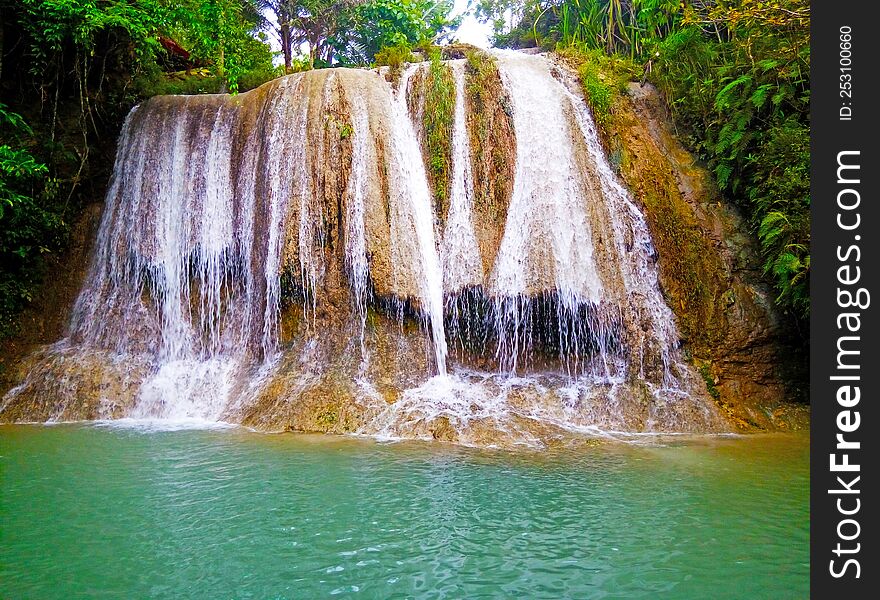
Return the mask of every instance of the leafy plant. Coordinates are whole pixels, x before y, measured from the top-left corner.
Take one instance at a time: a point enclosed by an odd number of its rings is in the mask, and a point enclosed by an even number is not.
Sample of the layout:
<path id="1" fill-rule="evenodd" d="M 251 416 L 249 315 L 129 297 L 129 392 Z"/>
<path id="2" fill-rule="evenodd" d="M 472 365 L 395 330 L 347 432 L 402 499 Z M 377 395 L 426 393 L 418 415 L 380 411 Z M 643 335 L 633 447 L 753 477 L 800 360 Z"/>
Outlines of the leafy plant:
<path id="1" fill-rule="evenodd" d="M 52 199 L 52 186 L 40 186 L 48 171 L 46 165 L 36 160 L 29 150 L 6 143 L 0 145 L 0 265 L 0 337 L 4 337 L 15 331 L 15 316 L 24 304 L 31 300 L 38 280 L 39 262 L 41 255 L 56 248 L 63 222 L 57 212 L 48 207 Z M 7 110 L 5 105 L 0 104 L 0 130 L 5 140 L 19 144 L 34 133 L 19 114 Z"/>
<path id="2" fill-rule="evenodd" d="M 613 91 L 610 85 L 600 78 L 601 73 L 593 62 L 585 62 L 580 71 L 580 76 L 584 91 L 597 122 L 601 126 L 605 126 L 608 122 L 610 116 L 613 98 Z"/>
<path id="3" fill-rule="evenodd" d="M 455 106 L 455 78 L 449 65 L 441 61 L 440 52 L 435 48 L 432 52 L 426 80 L 425 99 L 425 108 L 423 114 L 428 173 L 433 184 L 435 199 L 440 214 L 445 216 L 448 200 L 448 193 L 451 174 L 451 149 L 452 129 Z"/>
<path id="4" fill-rule="evenodd" d="M 459 23 L 459 19 L 449 19 L 453 3 L 449 0 L 368 0 L 357 5 L 343 16 L 332 42 L 342 62 L 357 65 L 368 64 L 376 60 L 376 55 L 384 49 L 406 47 L 410 48 L 428 43 L 435 43 L 447 37 Z"/>
<path id="5" fill-rule="evenodd" d="M 411 47 L 405 44 L 382 48 L 374 57 L 374 64 L 377 66 L 389 66 L 394 71 L 400 70 L 406 63 L 412 60 L 413 56 Z"/>
<path id="6" fill-rule="evenodd" d="M 775 281 L 778 303 L 804 319 L 809 313 L 809 203 L 809 7 L 806 0 L 787 0 L 774 3 L 763 3 L 746 0 L 735 5 L 711 5 L 703 11 L 692 10 L 684 17 L 682 29 L 666 37 L 658 47 L 661 58 L 652 76 L 665 93 L 679 123 L 689 132 L 691 143 L 709 164 L 722 191 L 741 206 L 753 222 L 765 260 L 765 271 Z"/>

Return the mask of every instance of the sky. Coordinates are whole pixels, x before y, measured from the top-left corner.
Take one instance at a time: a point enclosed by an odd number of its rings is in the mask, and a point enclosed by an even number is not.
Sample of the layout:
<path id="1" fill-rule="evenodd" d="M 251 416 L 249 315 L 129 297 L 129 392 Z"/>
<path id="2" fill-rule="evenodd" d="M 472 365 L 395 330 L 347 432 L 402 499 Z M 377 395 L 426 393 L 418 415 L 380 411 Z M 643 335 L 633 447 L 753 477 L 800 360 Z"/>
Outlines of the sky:
<path id="1" fill-rule="evenodd" d="M 465 17 L 457 32 L 455 38 L 458 41 L 471 44 L 483 48 L 488 48 L 490 44 L 490 38 L 492 30 L 491 26 L 487 23 L 481 23 L 472 15 Z M 453 11 L 453 15 L 458 15 L 467 10 L 468 0 L 455 0 Z"/>

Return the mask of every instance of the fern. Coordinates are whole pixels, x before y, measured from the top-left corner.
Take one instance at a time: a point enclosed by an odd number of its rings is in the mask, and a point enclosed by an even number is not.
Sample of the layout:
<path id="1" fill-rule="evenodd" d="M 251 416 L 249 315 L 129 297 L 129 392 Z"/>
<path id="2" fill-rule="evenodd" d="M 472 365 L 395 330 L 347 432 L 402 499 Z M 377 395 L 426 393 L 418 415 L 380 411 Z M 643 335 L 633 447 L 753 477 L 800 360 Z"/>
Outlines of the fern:
<path id="1" fill-rule="evenodd" d="M 756 109 L 760 109 L 765 105 L 771 90 L 774 88 L 773 84 L 761 84 L 754 92 L 749 99 Z M 774 104 L 778 104 L 778 102 L 774 102 Z"/>
<path id="2" fill-rule="evenodd" d="M 745 74 L 738 77 L 723 87 L 717 94 L 715 100 L 715 106 L 717 110 L 722 111 L 729 108 L 736 103 L 734 93 L 741 86 L 748 88 L 753 81 L 753 77 L 749 74 Z"/>

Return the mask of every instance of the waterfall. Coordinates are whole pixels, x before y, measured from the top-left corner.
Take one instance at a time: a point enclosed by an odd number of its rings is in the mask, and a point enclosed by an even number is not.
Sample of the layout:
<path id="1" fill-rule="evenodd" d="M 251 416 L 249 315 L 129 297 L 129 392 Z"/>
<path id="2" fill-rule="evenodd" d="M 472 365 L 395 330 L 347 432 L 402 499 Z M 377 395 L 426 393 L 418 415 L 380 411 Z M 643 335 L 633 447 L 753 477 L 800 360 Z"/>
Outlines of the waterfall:
<path id="1" fill-rule="evenodd" d="M 498 79 L 497 97 L 475 101 L 471 65 L 463 60 L 445 62 L 454 83 L 449 146 L 448 206 L 441 215 L 427 171 L 420 133 L 427 106 L 416 85 L 429 73 L 424 64 L 407 65 L 396 83 L 372 70 L 330 69 L 286 76 L 239 96 L 154 97 L 132 110 L 124 125 L 90 271 L 76 303 L 65 339 L 44 350 L 27 376 L 0 404 L 0 419 L 133 418 L 227 420 L 267 428 L 332 429 L 398 437 L 437 437 L 449 427 L 460 440 L 499 436 L 536 440 L 535 427 L 669 429 L 713 428 L 718 421 L 690 366 L 680 357 L 675 319 L 659 288 L 655 249 L 637 199 L 620 183 L 602 149 L 590 111 L 573 77 L 544 57 L 497 50 L 490 59 Z M 510 125 L 510 146 L 491 146 L 485 118 L 489 111 Z M 490 198 L 476 173 L 499 178 L 503 164 L 510 164 L 510 178 Z"/>
<path id="2" fill-rule="evenodd" d="M 356 93 L 351 96 L 352 134 L 352 171 L 347 192 L 350 208 L 346 215 L 346 267 L 350 276 L 356 312 L 360 320 L 360 329 L 361 343 L 363 347 L 366 323 L 369 268 L 366 247 L 365 208 L 367 189 L 367 180 L 369 132 L 367 108 L 365 101 L 361 94 Z"/>
<path id="3" fill-rule="evenodd" d="M 430 323 L 433 339 L 436 364 L 439 375 L 445 375 L 447 350 L 443 319 L 443 281 L 434 233 L 434 219 L 430 191 L 417 137 L 408 113 L 406 93 L 408 80 L 417 65 L 411 65 L 402 75 L 398 90 L 391 103 L 391 139 L 397 171 L 392 176 L 392 204 L 400 209 L 398 216 L 400 224 L 392 227 L 393 234 L 414 237 L 417 244 L 418 265 L 419 297 Z"/>
<path id="4" fill-rule="evenodd" d="M 474 190 L 468 131 L 466 126 L 464 65 L 460 62 L 455 62 L 452 67 L 455 81 L 455 103 L 451 142 L 452 168 L 449 211 L 447 216 L 441 244 L 441 258 L 443 266 L 443 290 L 448 294 L 457 292 L 467 287 L 481 284 L 484 278 L 482 263 L 474 230 L 473 215 Z"/>
<path id="5" fill-rule="evenodd" d="M 513 102 L 513 116 L 517 137 L 517 157 L 513 192 L 504 234 L 490 282 L 500 339 L 498 351 L 504 365 L 515 372 L 522 344 L 528 343 L 520 333 L 535 292 L 551 290 L 556 294 L 560 346 L 562 354 L 578 357 L 580 345 L 585 344 L 581 310 L 594 308 L 609 295 L 599 273 L 594 256 L 594 236 L 588 214 L 587 198 L 577 174 L 580 170 L 576 160 L 560 85 L 551 75 L 546 61 L 513 53 L 500 53 L 499 65 L 503 80 Z M 604 347 L 600 356 L 605 363 Z"/>

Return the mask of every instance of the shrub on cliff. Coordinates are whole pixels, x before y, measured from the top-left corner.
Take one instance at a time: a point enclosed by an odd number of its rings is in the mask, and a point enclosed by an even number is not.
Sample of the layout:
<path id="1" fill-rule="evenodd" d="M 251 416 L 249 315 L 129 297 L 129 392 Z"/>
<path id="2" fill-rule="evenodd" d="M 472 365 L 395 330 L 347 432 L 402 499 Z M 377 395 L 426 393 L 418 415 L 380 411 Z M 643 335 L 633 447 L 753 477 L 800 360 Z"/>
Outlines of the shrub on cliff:
<path id="1" fill-rule="evenodd" d="M 57 248 L 63 224 L 54 204 L 56 190 L 51 181 L 45 181 L 48 170 L 45 164 L 38 161 L 24 145 L 33 132 L 19 115 L 8 110 L 6 106 L 0 103 L 0 131 L 3 139 L 11 142 L 0 145 L 0 262 L 3 266 L 0 270 L 0 338 L 15 332 L 15 317 L 23 305 L 31 300 L 38 278 L 41 254 Z"/>

